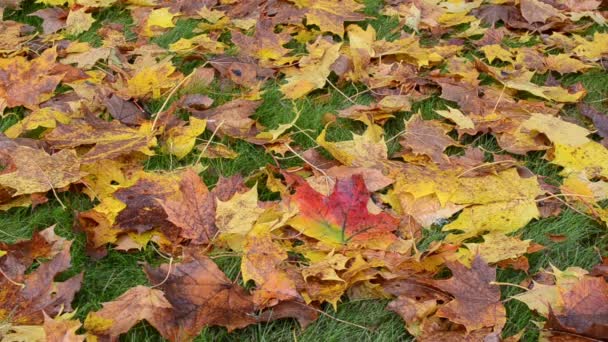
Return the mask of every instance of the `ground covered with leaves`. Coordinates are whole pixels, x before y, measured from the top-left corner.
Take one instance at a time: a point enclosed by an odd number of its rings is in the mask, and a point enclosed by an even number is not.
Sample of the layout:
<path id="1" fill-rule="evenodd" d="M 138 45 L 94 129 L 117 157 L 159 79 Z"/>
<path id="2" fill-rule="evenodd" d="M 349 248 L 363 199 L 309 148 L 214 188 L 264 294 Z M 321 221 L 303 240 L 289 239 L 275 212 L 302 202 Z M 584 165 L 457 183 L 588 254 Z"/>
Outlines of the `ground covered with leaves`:
<path id="1" fill-rule="evenodd" d="M 189 341 L 395 341 L 399 340 L 444 341 L 596 341 L 608 339 L 608 148 L 608 3 L 597 0 L 241 0 L 1 0 L 0 7 L 0 341 Z"/>

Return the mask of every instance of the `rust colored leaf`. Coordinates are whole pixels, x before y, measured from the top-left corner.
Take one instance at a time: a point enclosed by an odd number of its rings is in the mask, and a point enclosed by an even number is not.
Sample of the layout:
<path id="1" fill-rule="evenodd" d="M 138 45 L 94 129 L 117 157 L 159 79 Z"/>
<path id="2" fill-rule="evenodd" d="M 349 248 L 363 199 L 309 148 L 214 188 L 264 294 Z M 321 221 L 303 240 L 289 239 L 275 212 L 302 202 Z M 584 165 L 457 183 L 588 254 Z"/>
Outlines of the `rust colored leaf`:
<path id="1" fill-rule="evenodd" d="M 601 340 L 608 336 L 608 284 L 603 277 L 595 277 L 585 276 L 569 289 L 565 291 L 560 291 L 560 296 L 563 302 L 563 309 L 550 309 L 548 320 L 544 328 L 554 331 L 579 335 L 583 337 Z"/>
<path id="2" fill-rule="evenodd" d="M 490 283 L 496 280 L 496 269 L 489 266 L 477 255 L 473 261 L 470 270 L 460 263 L 452 262 L 447 264 L 452 272 L 452 278 L 445 280 L 439 280 L 432 283 L 455 298 L 436 312 L 438 316 L 447 318 L 453 322 L 464 325 L 468 332 L 486 327 L 492 327 L 496 330 L 500 331 L 506 322 L 506 309 L 500 301 L 500 287 Z"/>
<path id="3" fill-rule="evenodd" d="M 89 313 L 85 321 L 84 326 L 88 332 L 101 337 L 116 338 L 127 331 L 140 321 L 145 320 L 160 331 L 167 324 L 166 320 L 170 319 L 169 314 L 171 312 L 172 306 L 165 297 L 162 291 L 144 286 L 136 286 L 128 290 L 113 301 L 104 303 L 102 309 L 98 311 Z"/>
<path id="4" fill-rule="evenodd" d="M 165 202 L 160 202 L 167 216 L 168 220 L 181 229 L 180 235 L 184 238 L 188 239 L 192 239 L 194 243 L 201 244 L 209 243 L 215 236 L 217 232 L 217 228 L 214 221 L 216 204 L 214 196 L 209 191 L 196 172 L 189 170 L 184 173 L 179 186 L 182 197 L 180 200 L 169 200 Z"/>
<path id="5" fill-rule="evenodd" d="M 0 281 L 0 320 L 6 320 L 21 325 L 32 325 L 42 324 L 44 320 L 43 312 L 53 316 L 63 312 L 72 312 L 71 303 L 75 294 L 80 288 L 83 276 L 81 273 L 63 282 L 55 283 L 53 278 L 70 267 L 70 242 L 66 242 L 62 247 L 61 251 L 49 261 L 41 264 L 36 270 L 29 274 L 25 274 L 25 267 L 8 267 L 2 270 L 4 274 Z M 11 254 L 0 257 L 0 265 L 6 265 L 5 260 Z M 23 286 L 17 285 L 22 282 Z"/>
<path id="6" fill-rule="evenodd" d="M 63 74 L 53 74 L 51 71 L 56 65 L 55 61 L 57 57 L 57 53 L 55 49 L 46 49 L 39 57 L 29 61 L 22 57 L 18 56 L 13 58 L 5 59 L 0 58 L 0 99 L 4 100 L 9 108 L 19 106 L 24 106 L 28 108 L 35 108 L 42 102 L 51 98 L 53 92 L 63 77 Z"/>
<path id="7" fill-rule="evenodd" d="M 145 271 L 152 284 L 159 284 L 168 301 L 173 307 L 172 313 L 173 319 L 165 325 L 157 327 L 164 337 L 173 340 L 185 339 L 196 335 L 204 326 L 215 325 L 224 326 L 230 331 L 248 326 L 257 322 L 252 298 L 243 288 L 233 283 L 217 266 L 212 260 L 205 256 L 194 253 L 185 258 L 181 263 L 171 266 L 164 264 L 157 268 L 146 266 Z"/>
<path id="8" fill-rule="evenodd" d="M 112 159 L 130 153 L 139 152 L 145 155 L 154 155 L 150 148 L 156 145 L 156 139 L 151 133 L 151 124 L 142 125 L 139 129 L 130 128 L 117 121 L 106 122 L 90 115 L 84 119 L 74 120 L 67 124 L 58 125 L 55 129 L 44 137 L 45 141 L 55 148 L 72 148 L 82 146 L 94 146 L 82 156 L 84 163 L 91 163 L 105 159 Z"/>
<path id="9" fill-rule="evenodd" d="M 408 151 L 416 155 L 425 155 L 431 158 L 433 162 L 440 164 L 448 161 L 448 157 L 443 153 L 448 146 L 459 144 L 445 133 L 451 131 L 451 126 L 435 121 L 426 120 L 422 119 L 421 115 L 417 114 L 407 121 L 406 128 L 406 132 L 400 140 L 400 144 Z"/>

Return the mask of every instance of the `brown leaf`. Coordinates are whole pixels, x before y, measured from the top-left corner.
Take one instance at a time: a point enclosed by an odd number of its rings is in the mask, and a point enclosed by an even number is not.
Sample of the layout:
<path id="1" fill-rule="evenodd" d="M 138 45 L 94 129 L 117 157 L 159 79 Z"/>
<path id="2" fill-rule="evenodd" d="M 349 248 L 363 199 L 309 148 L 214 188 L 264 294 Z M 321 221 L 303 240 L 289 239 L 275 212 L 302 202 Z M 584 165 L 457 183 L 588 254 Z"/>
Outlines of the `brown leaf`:
<path id="1" fill-rule="evenodd" d="M 84 335 L 77 335 L 76 332 L 81 326 L 81 324 L 78 320 L 64 319 L 60 316 L 58 318 L 54 319 L 50 317 L 44 312 L 44 323 L 43 327 L 46 337 L 46 342 L 82 342 L 86 339 Z"/>
<path id="2" fill-rule="evenodd" d="M 72 183 L 78 182 L 82 176 L 79 169 L 80 163 L 74 150 L 63 150 L 52 155 L 47 154 L 45 151 L 23 146 L 18 146 L 14 148 L 0 150 L 0 163 L 5 167 L 0 173 L 0 187 L 10 188 L 12 192 L 12 196 L 17 196 L 23 194 L 44 193 L 50 190 L 54 190 L 62 188 Z"/>
<path id="3" fill-rule="evenodd" d="M 166 324 L 158 327 L 160 333 L 166 338 L 173 340 L 187 339 L 197 335 L 203 327 L 211 325 L 225 326 L 230 331 L 248 326 L 257 322 L 252 297 L 241 287 L 230 280 L 217 266 L 212 260 L 205 256 L 193 252 L 181 262 L 172 266 L 164 264 L 157 268 L 146 266 L 145 271 L 152 284 L 159 284 L 169 303 L 173 306 L 172 315 L 173 319 Z"/>
<path id="4" fill-rule="evenodd" d="M 496 279 L 496 269 L 489 266 L 477 255 L 472 263 L 472 267 L 469 269 L 459 263 L 451 262 L 447 264 L 452 272 L 452 278 L 445 280 L 439 280 L 432 282 L 435 286 L 451 294 L 455 298 L 437 311 L 437 316 L 448 318 L 450 321 L 464 325 L 468 332 L 487 327 L 494 327 L 495 331 L 500 331 L 506 322 L 506 309 L 500 301 L 500 286 L 490 284 Z"/>
<path id="5" fill-rule="evenodd" d="M 459 144 L 445 133 L 451 131 L 451 126 L 436 121 L 426 120 L 422 119 L 421 115 L 415 114 L 406 124 L 406 131 L 400 140 L 400 144 L 408 151 L 416 155 L 426 155 L 434 162 L 439 164 L 449 162 L 448 156 L 443 153 L 448 146 Z"/>
<path id="6" fill-rule="evenodd" d="M 215 197 L 209 191 L 196 172 L 190 169 L 184 173 L 179 186 L 182 196 L 181 200 L 170 200 L 160 203 L 167 215 L 167 220 L 171 222 L 181 229 L 180 236 L 186 239 L 192 239 L 195 244 L 207 244 L 214 238 L 217 232 L 217 228 L 215 224 L 215 212 L 216 204 Z"/>
<path id="7" fill-rule="evenodd" d="M 207 126 L 209 130 L 216 131 L 219 136 L 226 135 L 232 137 L 241 138 L 249 136 L 255 136 L 254 120 L 250 118 L 261 103 L 260 101 L 253 101 L 240 99 L 236 99 L 214 108 L 202 111 L 191 109 L 191 113 L 198 118 L 207 119 Z"/>
<path id="8" fill-rule="evenodd" d="M 604 339 L 608 334 L 608 284 L 604 278 L 600 277 L 596 277 L 584 276 L 582 279 L 565 292 L 560 293 L 563 304 L 563 309 L 556 311 L 550 310 L 548 320 L 545 327 L 547 329 L 579 335 L 589 338 L 600 339 Z"/>
<path id="9" fill-rule="evenodd" d="M 107 122 L 88 114 L 84 119 L 73 120 L 67 125 L 61 124 L 43 138 L 54 148 L 70 148 L 82 146 L 93 146 L 88 152 L 83 155 L 83 163 L 92 163 L 99 160 L 116 158 L 126 154 L 137 152 L 147 155 L 152 155 L 155 153 L 149 149 L 156 145 L 156 139 L 150 132 L 151 124 L 142 125 L 138 130 L 124 125 L 117 121 Z"/>
<path id="10" fill-rule="evenodd" d="M 49 261 L 41 264 L 36 270 L 29 274 L 24 274 L 26 268 L 20 267 L 11 267 L 2 270 L 4 274 L 0 281 L 0 319 L 23 325 L 31 325 L 42 324 L 44 320 L 43 312 L 55 316 L 60 313 L 72 311 L 71 304 L 75 294 L 79 290 L 83 277 L 82 273 L 59 283 L 53 282 L 56 276 L 70 267 L 70 242 L 66 242 L 62 247 L 61 251 Z M 7 254 L 0 259 L 7 258 Z M 21 282 L 23 286 L 16 285 Z"/>
<path id="11" fill-rule="evenodd" d="M 167 324 L 166 320 L 170 319 L 169 314 L 173 307 L 167 300 L 162 291 L 144 286 L 136 286 L 128 290 L 113 301 L 104 303 L 102 309 L 98 311 L 89 313 L 85 321 L 84 326 L 89 333 L 100 336 L 112 338 L 113 339 L 126 332 L 139 322 L 145 320 L 160 331 Z"/>
<path id="12" fill-rule="evenodd" d="M 114 94 L 110 94 L 110 95 L 104 98 L 104 103 L 108 111 L 114 119 L 115 119 L 126 125 L 140 125 L 148 119 L 148 114 L 137 106 L 131 101 L 127 101 Z"/>
<path id="13" fill-rule="evenodd" d="M 604 138 L 608 139 L 608 114 L 600 111 L 596 109 L 592 106 L 584 103 L 579 103 L 578 108 L 581 114 L 586 117 L 592 120 L 594 125 L 597 130 L 597 134 Z"/>
<path id="14" fill-rule="evenodd" d="M 131 187 L 120 189 L 114 193 L 114 197 L 126 204 L 126 208 L 121 211 L 116 218 L 115 224 L 126 231 L 136 231 L 140 233 L 151 230 L 155 228 L 163 228 L 167 231 L 176 229 L 167 220 L 167 216 L 160 202 L 173 198 L 177 195 L 178 185 L 178 175 L 158 175 L 150 174 L 149 177 L 145 177 L 140 179 Z"/>
<path id="15" fill-rule="evenodd" d="M 531 24 L 539 22 L 545 24 L 549 18 L 559 16 L 561 15 L 559 11 L 554 7 L 546 3 L 539 0 L 520 0 L 520 7 L 522 16 Z"/>
<path id="16" fill-rule="evenodd" d="M 54 7 L 40 9 L 28 15 L 32 16 L 36 16 L 42 18 L 43 20 L 42 26 L 44 34 L 50 34 L 55 32 L 65 27 L 68 13 L 65 9 Z"/>
<path id="17" fill-rule="evenodd" d="M 44 51 L 39 57 L 29 61 L 24 58 L 19 56 L 8 59 L 0 59 L 0 99 L 4 100 L 9 108 L 19 106 L 24 106 L 28 108 L 34 108 L 51 97 L 53 92 L 59 83 L 63 78 L 64 74 L 52 74 L 51 71 L 56 65 L 55 61 L 57 57 L 57 53 L 55 47 Z"/>

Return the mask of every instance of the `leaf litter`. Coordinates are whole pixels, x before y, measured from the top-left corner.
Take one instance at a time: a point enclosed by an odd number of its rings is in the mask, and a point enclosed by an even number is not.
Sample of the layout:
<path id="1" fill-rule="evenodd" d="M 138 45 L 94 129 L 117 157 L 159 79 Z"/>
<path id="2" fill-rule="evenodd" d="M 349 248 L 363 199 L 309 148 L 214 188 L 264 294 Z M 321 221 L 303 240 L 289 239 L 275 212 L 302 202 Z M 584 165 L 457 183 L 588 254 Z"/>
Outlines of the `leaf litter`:
<path id="1" fill-rule="evenodd" d="M 14 244 L 0 243 L 0 337 L 4 340 L 76 341 L 118 338 L 144 319 L 169 341 L 193 340 L 207 325 L 233 330 L 279 319 L 294 318 L 304 329 L 318 318 L 327 303 L 338 309 L 342 300 L 392 299 L 387 308 L 402 317 L 407 331 L 421 341 L 519 339 L 521 335 L 503 336 L 508 316 L 500 286 L 509 286 L 496 280 L 497 268 L 529 272 L 528 256 L 546 248 L 521 236 L 521 229 L 532 221 L 568 208 L 589 216 L 605 227 L 608 222 L 608 184 L 607 113 L 584 101 L 590 92 L 582 83 L 568 84 L 563 77 L 604 67 L 608 61 L 607 7 L 601 1 L 443 1 L 393 0 L 381 5 L 374 16 L 396 19 L 399 25 L 384 39 L 371 24 L 363 4 L 354 0 L 200 1 L 42 0 L 27 14 L 40 20 L 36 28 L 15 17 L 27 1 L 11 0 L 0 3 L 0 112 L 18 117 L 0 137 L 0 210 L 38 205 L 65 193 L 86 193 L 94 207 L 78 213 L 74 228 L 85 233 L 88 258 L 99 260 L 111 249 L 125 253 L 152 247 L 168 257 L 169 263 L 142 266 L 150 283 L 135 286 L 78 321 L 72 303 L 81 287 L 83 274 L 57 277 L 70 268 L 71 242 L 54 234 L 52 226 Z M 602 263 L 590 272 L 576 267 L 543 270 L 529 276 L 526 290 L 507 299 L 519 300 L 547 320 L 538 323 L 541 339 L 591 341 L 608 339 L 608 276 Z M 237 158 L 239 153 L 219 141 L 247 141 L 276 161 L 255 173 L 221 178 L 211 189 L 203 181 L 209 175 L 201 160 Z M 301 101 L 322 102 L 326 91 L 336 91 L 349 106 L 327 116 L 314 149 L 305 150 L 293 140 L 306 113 L 298 108 Z M 293 106 L 294 118 L 273 128 L 263 126 L 255 115 L 272 83 Z M 521 157 L 540 151 L 547 162 L 560 168 L 559 184 L 550 185 L 523 164 Z M 214 254 L 233 253 L 241 258 L 240 273 L 246 287 L 228 278 L 213 260 Z M 430 118 L 412 110 L 414 103 L 437 97 L 448 102 Z M 186 20 L 196 24 L 191 34 L 164 45 L 159 39 Z M 181 163 L 169 170 L 151 170 L 144 167 L 156 155 L 167 155 Z M 365 128 L 338 142 L 330 134 L 335 127 L 356 121 Z M 438 226 L 447 234 L 424 250 L 418 249 L 426 231 Z M 103 20 L 105 10 L 124 10 L 132 26 Z M 495 140 L 501 152 L 486 151 L 473 143 L 484 136 Z M 387 137 L 386 127 L 398 121 L 406 128 L 395 137 Z M 238 90 L 215 102 L 214 88 Z M 288 153 L 301 161 L 299 168 L 281 164 Z M 366 89 L 350 97 L 341 90 L 349 84 Z M 367 106 L 356 101 L 362 92 L 373 98 Z M 395 138 L 401 148 L 389 153 L 389 145 Z M 97 40 L 86 42 L 78 37 L 94 34 Z M 270 200 L 260 190 L 274 193 Z M 565 115 L 575 109 L 580 116 Z"/>

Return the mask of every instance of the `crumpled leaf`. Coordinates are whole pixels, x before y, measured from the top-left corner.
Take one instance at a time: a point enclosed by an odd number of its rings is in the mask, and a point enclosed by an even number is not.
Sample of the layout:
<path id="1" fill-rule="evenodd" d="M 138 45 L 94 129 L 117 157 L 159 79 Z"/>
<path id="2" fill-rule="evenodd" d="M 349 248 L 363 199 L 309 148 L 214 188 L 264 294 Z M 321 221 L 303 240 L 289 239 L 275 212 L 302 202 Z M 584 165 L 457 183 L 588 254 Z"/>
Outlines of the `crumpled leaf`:
<path id="1" fill-rule="evenodd" d="M 206 127 L 206 120 L 202 120 L 195 117 L 190 118 L 189 125 L 185 126 L 179 126 L 171 128 L 166 134 L 167 135 L 167 139 L 163 147 L 163 150 L 174 155 L 179 159 L 183 158 L 191 152 L 195 145 L 197 137 L 203 133 Z"/>

